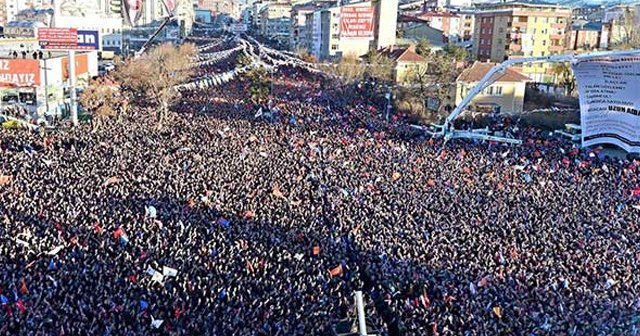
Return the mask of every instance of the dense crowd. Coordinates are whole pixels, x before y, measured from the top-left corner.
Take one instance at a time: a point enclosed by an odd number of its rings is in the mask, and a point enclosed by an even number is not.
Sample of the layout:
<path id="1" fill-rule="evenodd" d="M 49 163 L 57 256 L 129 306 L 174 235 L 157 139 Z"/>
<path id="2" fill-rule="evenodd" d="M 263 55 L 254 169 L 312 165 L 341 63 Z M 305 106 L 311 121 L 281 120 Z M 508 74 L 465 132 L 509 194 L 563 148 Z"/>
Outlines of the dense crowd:
<path id="1" fill-rule="evenodd" d="M 113 120 L 92 132 L 89 125 L 58 133 L 39 134 L 23 130 L 0 131 L 0 335 L 327 335 L 338 320 L 354 316 L 353 291 L 363 289 L 369 322 L 384 335 L 633 335 L 637 333 L 640 277 L 636 273 L 639 259 L 637 162 L 608 158 L 599 149 L 580 151 L 561 138 L 543 137 L 540 131 L 503 122 L 501 126 L 525 141 L 522 146 L 457 140 L 445 145 L 439 139 L 424 139 L 402 123 L 407 116 L 395 114 L 389 123 L 381 114 L 384 102 L 366 94 L 367 86 L 340 87 L 300 69 L 282 68 L 273 75 L 273 93 L 263 102 L 253 102 L 246 96 L 247 83 L 241 79 L 222 86 L 185 92 L 167 124 L 157 127 L 151 108 Z M 212 71 L 226 68 L 220 63 Z"/>

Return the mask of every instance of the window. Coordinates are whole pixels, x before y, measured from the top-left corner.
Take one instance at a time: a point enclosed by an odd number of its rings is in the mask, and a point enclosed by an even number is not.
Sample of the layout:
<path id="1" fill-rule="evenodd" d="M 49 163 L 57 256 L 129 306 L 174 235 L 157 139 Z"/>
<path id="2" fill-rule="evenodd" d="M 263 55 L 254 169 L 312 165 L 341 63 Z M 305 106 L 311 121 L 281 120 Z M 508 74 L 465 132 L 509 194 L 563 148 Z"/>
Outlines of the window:
<path id="1" fill-rule="evenodd" d="M 500 86 L 496 86 L 495 89 L 495 95 L 502 95 L 502 91 L 503 93 L 502 89 L 504 89 Z"/>
<path id="2" fill-rule="evenodd" d="M 546 46 L 546 40 L 542 40 L 542 45 L 545 46 Z"/>
<path id="3" fill-rule="evenodd" d="M 493 23 L 493 17 L 490 17 L 489 19 L 489 23 Z"/>
<path id="4" fill-rule="evenodd" d="M 486 93 L 488 95 L 493 95 L 494 90 L 493 86 L 491 86 L 487 88 Z"/>
<path id="5" fill-rule="evenodd" d="M 484 39 L 480 39 L 480 45 L 484 45 L 485 44 L 485 40 Z"/>
<path id="6" fill-rule="evenodd" d="M 488 33 L 488 34 L 492 34 L 492 28 L 489 28 Z"/>
<path id="7" fill-rule="evenodd" d="M 331 50 L 337 50 L 338 49 L 338 45 L 337 44 L 333 44 L 332 46 L 331 44 Z"/>
<path id="8" fill-rule="evenodd" d="M 502 39 L 498 39 L 497 42 L 498 45 L 500 45 L 504 42 L 503 41 Z"/>
<path id="9" fill-rule="evenodd" d="M 485 17 L 483 17 L 481 22 L 484 23 L 486 23 L 487 18 Z"/>
<path id="10" fill-rule="evenodd" d="M 549 22 L 549 18 L 547 17 L 545 17 L 545 23 L 548 23 Z"/>
<path id="11" fill-rule="evenodd" d="M 498 30 L 499 33 L 503 33 L 504 32 L 504 28 L 500 27 Z"/>
<path id="12" fill-rule="evenodd" d="M 486 34 L 486 29 L 483 28 L 481 31 L 482 34 Z"/>

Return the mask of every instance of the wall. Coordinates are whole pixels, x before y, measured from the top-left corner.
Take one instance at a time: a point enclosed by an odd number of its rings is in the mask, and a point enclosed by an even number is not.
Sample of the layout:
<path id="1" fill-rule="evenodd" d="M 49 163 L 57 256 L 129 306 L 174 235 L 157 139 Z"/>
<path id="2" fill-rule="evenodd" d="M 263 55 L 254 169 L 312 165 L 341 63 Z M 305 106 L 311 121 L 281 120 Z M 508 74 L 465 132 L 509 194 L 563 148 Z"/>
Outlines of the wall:
<path id="1" fill-rule="evenodd" d="M 472 106 L 475 104 L 496 104 L 500 106 L 500 112 L 503 113 L 507 112 L 520 113 L 523 111 L 524 96 L 526 84 L 525 82 L 496 82 L 474 97 L 469 105 Z M 459 105 L 463 99 L 478 82 L 458 82 L 456 88 L 456 105 Z M 499 87 L 502 90 L 500 94 L 496 93 Z M 489 94 L 492 90 L 493 94 Z"/>

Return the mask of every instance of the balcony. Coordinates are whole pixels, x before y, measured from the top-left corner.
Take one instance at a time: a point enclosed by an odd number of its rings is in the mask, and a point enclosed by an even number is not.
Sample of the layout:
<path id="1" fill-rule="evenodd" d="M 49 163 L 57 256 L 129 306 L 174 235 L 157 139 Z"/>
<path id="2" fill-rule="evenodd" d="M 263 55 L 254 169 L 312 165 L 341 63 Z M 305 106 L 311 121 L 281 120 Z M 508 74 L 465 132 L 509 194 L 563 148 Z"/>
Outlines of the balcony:
<path id="1" fill-rule="evenodd" d="M 554 29 L 564 29 L 566 27 L 566 23 L 552 23 L 551 26 Z"/>
<path id="2" fill-rule="evenodd" d="M 512 27 L 527 27 L 528 23 L 527 21 L 513 21 L 512 23 Z"/>
<path id="3" fill-rule="evenodd" d="M 525 55 L 525 53 L 521 51 L 513 51 L 509 53 L 509 56 L 512 57 L 524 57 Z"/>
<path id="4" fill-rule="evenodd" d="M 562 51 L 564 50 L 564 46 L 560 45 L 553 45 L 549 47 L 549 51 L 552 52 L 557 52 Z"/>
<path id="5" fill-rule="evenodd" d="M 509 45 L 509 50 L 511 50 L 515 52 L 518 52 L 522 50 L 522 46 L 519 44 L 512 43 L 510 44 Z"/>
<path id="6" fill-rule="evenodd" d="M 564 35 L 558 34 L 550 34 L 549 36 L 551 40 L 560 40 L 564 39 Z"/>

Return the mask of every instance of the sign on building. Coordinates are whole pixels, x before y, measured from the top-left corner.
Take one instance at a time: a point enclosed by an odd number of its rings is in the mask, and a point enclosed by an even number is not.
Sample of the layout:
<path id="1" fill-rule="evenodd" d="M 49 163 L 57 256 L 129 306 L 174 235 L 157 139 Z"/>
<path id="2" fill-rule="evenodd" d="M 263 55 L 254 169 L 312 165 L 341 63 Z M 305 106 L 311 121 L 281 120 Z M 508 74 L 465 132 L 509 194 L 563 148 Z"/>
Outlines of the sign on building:
<path id="1" fill-rule="evenodd" d="M 99 35 L 99 31 L 82 30 L 78 30 L 74 28 L 42 28 L 38 30 L 38 38 L 41 49 L 66 50 L 99 50 L 100 46 Z"/>
<path id="2" fill-rule="evenodd" d="M 4 59 L 0 61 L 0 87 L 31 87 L 40 85 L 40 60 L 28 59 Z"/>
<path id="3" fill-rule="evenodd" d="M 340 24 L 341 32 L 340 34 L 341 38 L 373 38 L 374 34 L 374 7 L 368 6 L 345 6 L 340 8 Z"/>
<path id="4" fill-rule="evenodd" d="M 79 30 L 78 29 L 77 46 L 76 50 L 100 50 L 100 40 L 99 31 Z"/>
<path id="5" fill-rule="evenodd" d="M 73 28 L 38 28 L 37 35 L 41 49 L 64 49 L 70 46 L 77 46 L 78 34 L 77 29 Z"/>
<path id="6" fill-rule="evenodd" d="M 636 53 L 629 56 L 601 56 L 579 59 L 573 66 L 578 86 L 581 115 L 582 139 L 583 146 L 588 146 L 600 144 L 614 144 L 630 152 L 640 152 L 640 96 L 637 91 L 640 86 L 640 53 Z"/>

